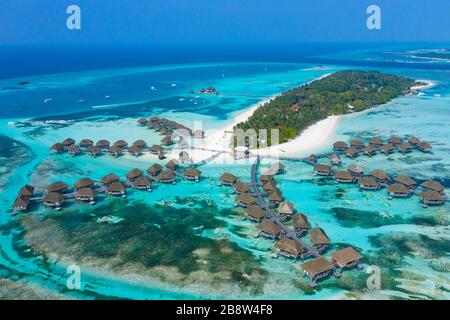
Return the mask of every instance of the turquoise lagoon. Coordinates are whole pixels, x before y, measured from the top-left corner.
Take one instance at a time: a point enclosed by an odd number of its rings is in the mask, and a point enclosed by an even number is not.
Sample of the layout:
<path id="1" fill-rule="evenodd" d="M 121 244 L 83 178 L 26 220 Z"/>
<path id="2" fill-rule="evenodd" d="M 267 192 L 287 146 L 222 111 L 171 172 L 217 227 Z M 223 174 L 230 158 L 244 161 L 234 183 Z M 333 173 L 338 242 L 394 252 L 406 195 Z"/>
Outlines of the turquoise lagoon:
<path id="1" fill-rule="evenodd" d="M 385 190 L 361 193 L 356 186 L 345 186 L 313 176 L 310 165 L 286 160 L 287 173 L 276 177 L 283 195 L 295 204 L 296 209 L 307 214 L 312 224 L 325 230 L 336 248 L 351 244 L 364 255 L 366 264 L 381 267 L 381 290 L 366 290 L 367 274 L 363 271 L 347 271 L 342 278 L 322 281 L 317 289 L 310 290 L 296 262 L 272 257 L 273 242 L 254 237 L 256 225 L 242 219 L 242 212 L 234 207 L 234 196 L 230 189 L 218 186 L 218 177 L 225 171 L 231 172 L 244 181 L 250 182 L 251 163 L 243 161 L 234 165 L 209 164 L 202 167 L 203 179 L 197 184 L 180 181 L 175 185 L 158 185 L 152 193 L 131 191 L 126 199 L 101 199 L 95 207 L 71 204 L 58 214 L 35 205 L 29 213 L 12 217 L 10 208 L 20 187 L 27 182 L 42 190 L 50 181 L 62 180 L 71 184 L 85 175 L 97 179 L 110 172 L 123 176 L 134 167 L 145 169 L 155 161 L 144 157 L 139 158 L 102 156 L 93 159 L 85 155 L 74 157 L 48 154 L 50 145 L 67 137 L 132 141 L 143 138 L 149 144 L 158 143 L 161 137 L 152 131 L 136 126 L 137 117 L 159 114 L 188 125 L 201 120 L 205 129 L 224 127 L 238 113 L 276 94 L 337 70 L 352 67 L 331 65 L 320 68 L 305 64 L 271 63 L 224 63 L 149 67 L 95 71 L 29 77 L 30 87 L 11 89 L 20 79 L 0 80 L 1 105 L 0 136 L 4 144 L 15 148 L 1 149 L 2 170 L 0 174 L 0 280 L 42 290 L 59 297 L 90 299 L 120 298 L 143 299 L 196 299 L 235 298 L 290 299 L 402 298 L 449 299 L 450 241 L 448 204 L 434 208 L 423 208 L 417 198 L 388 200 Z M 344 139 L 414 135 L 433 144 L 433 154 L 412 153 L 407 155 L 360 157 L 355 160 L 344 159 L 344 166 L 357 162 L 368 171 L 379 168 L 391 174 L 405 173 L 420 179 L 436 178 L 448 187 L 450 183 L 450 112 L 450 74 L 446 71 L 403 68 L 384 69 L 379 66 L 378 70 L 434 81 L 436 85 L 419 96 L 402 97 L 372 110 L 342 117 L 328 146 L 311 151 L 317 152 L 328 151 L 333 140 Z M 82 290 L 68 290 L 66 267 L 74 264 L 81 267 Z M 198 96 L 187 91 L 214 85 L 220 92 L 220 96 Z M 100 223 L 98 219 L 110 215 L 116 217 L 116 223 Z M 42 102 L 47 96 L 55 99 L 50 103 Z M 264 159 L 261 171 L 271 163 Z M 25 288 L 22 297 L 28 297 Z"/>

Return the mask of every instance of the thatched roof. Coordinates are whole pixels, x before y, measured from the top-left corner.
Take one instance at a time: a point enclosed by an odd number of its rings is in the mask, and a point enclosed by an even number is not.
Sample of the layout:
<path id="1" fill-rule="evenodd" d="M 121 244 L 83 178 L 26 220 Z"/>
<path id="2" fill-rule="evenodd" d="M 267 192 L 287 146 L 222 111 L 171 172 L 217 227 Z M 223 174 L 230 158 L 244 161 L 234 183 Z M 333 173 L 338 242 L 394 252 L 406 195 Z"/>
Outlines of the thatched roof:
<path id="1" fill-rule="evenodd" d="M 184 173 L 185 176 L 190 177 L 200 177 L 201 175 L 201 171 L 197 169 L 193 168 L 187 168 Z"/>
<path id="2" fill-rule="evenodd" d="M 119 181 L 120 179 L 120 177 L 113 173 L 110 173 L 103 177 L 100 181 L 103 184 L 109 184 L 113 182 Z"/>
<path id="3" fill-rule="evenodd" d="M 67 148 L 67 150 L 71 153 L 75 153 L 73 154 L 79 153 L 81 152 L 80 147 L 76 145 L 69 145 Z"/>
<path id="4" fill-rule="evenodd" d="M 389 177 L 383 170 L 377 169 L 373 171 L 372 171 L 370 175 L 380 180 L 385 180 L 389 179 Z"/>
<path id="5" fill-rule="evenodd" d="M 374 145 L 383 145 L 383 141 L 380 138 L 376 137 L 375 138 L 371 138 L 369 141 L 369 144 Z"/>
<path id="6" fill-rule="evenodd" d="M 247 205 L 248 206 L 257 204 L 256 203 L 256 198 L 252 196 L 245 194 L 241 194 L 237 197 L 237 201 L 240 203 Z"/>
<path id="7" fill-rule="evenodd" d="M 166 168 L 173 169 L 177 168 L 179 165 L 179 161 L 173 159 L 171 160 L 166 164 Z"/>
<path id="8" fill-rule="evenodd" d="M 265 217 L 267 215 L 266 211 L 256 206 L 250 206 L 246 208 L 244 210 L 246 214 L 253 217 L 257 219 L 261 219 Z"/>
<path id="9" fill-rule="evenodd" d="M 346 169 L 351 173 L 360 174 L 364 173 L 364 169 L 361 166 L 357 165 L 351 165 Z"/>
<path id="10" fill-rule="evenodd" d="M 147 171 L 148 173 L 153 175 L 158 173 L 162 171 L 163 169 L 163 168 L 160 164 L 156 163 L 154 164 L 147 169 Z"/>
<path id="11" fill-rule="evenodd" d="M 153 145 L 152 146 L 150 150 L 151 150 L 151 151 L 156 153 L 159 152 L 163 152 L 164 150 L 164 149 L 161 145 L 155 144 Z"/>
<path id="12" fill-rule="evenodd" d="M 170 137 L 172 136 L 165 136 L 165 137 L 161 139 L 161 143 L 164 144 L 169 144 L 173 142 L 172 138 Z"/>
<path id="13" fill-rule="evenodd" d="M 230 173 L 226 172 L 227 173 L 222 174 L 220 178 L 221 181 L 223 182 L 230 183 L 234 184 L 237 180 L 237 177 L 235 176 Z"/>
<path id="14" fill-rule="evenodd" d="M 317 164 L 316 166 L 315 164 L 314 171 L 316 172 L 331 173 L 333 171 L 331 167 L 332 166 L 321 164 Z"/>
<path id="15" fill-rule="evenodd" d="M 19 196 L 32 196 L 35 188 L 34 187 L 29 185 L 24 185 L 19 192 Z"/>
<path id="16" fill-rule="evenodd" d="M 276 224 L 273 222 L 269 220 L 263 220 L 257 227 L 257 228 L 275 237 L 279 236 L 282 231 L 281 227 L 280 227 Z"/>
<path id="17" fill-rule="evenodd" d="M 52 145 L 51 150 L 56 151 L 60 151 L 64 150 L 64 145 L 61 143 L 54 143 L 56 144 Z"/>
<path id="18" fill-rule="evenodd" d="M 443 185 L 436 181 L 429 180 L 424 182 L 420 185 L 424 188 L 439 192 L 443 192 L 445 188 L 444 187 Z"/>
<path id="19" fill-rule="evenodd" d="M 273 180 L 270 180 L 263 185 L 263 190 L 267 192 L 271 192 L 276 190 L 277 189 L 276 184 L 277 183 Z"/>
<path id="20" fill-rule="evenodd" d="M 137 146 L 141 148 L 145 148 L 147 145 L 147 143 L 143 140 L 137 140 L 133 142 L 133 146 Z"/>
<path id="21" fill-rule="evenodd" d="M 424 200 L 437 201 L 443 201 L 445 200 L 445 196 L 436 191 L 430 190 L 426 190 L 428 191 L 421 192 L 419 195 L 420 198 Z"/>
<path id="22" fill-rule="evenodd" d="M 93 141 L 89 139 L 84 139 L 80 141 L 79 146 L 82 147 L 88 147 L 93 145 Z"/>
<path id="23" fill-rule="evenodd" d="M 52 183 L 48 185 L 47 189 L 49 193 L 54 192 L 63 192 L 67 190 L 68 189 L 68 185 L 65 183 L 61 181 L 57 181 L 57 182 Z"/>
<path id="24" fill-rule="evenodd" d="M 267 174 L 263 175 L 262 174 L 259 178 L 260 181 L 264 183 L 268 182 L 269 181 L 273 180 L 273 175 Z"/>
<path id="25" fill-rule="evenodd" d="M 96 191 L 93 189 L 89 187 L 85 187 L 78 190 L 77 191 L 77 196 L 86 197 L 94 197 L 96 195 Z"/>
<path id="26" fill-rule="evenodd" d="M 147 187 L 151 185 L 151 180 L 146 176 L 140 176 L 133 181 L 132 185 L 135 187 Z"/>
<path id="27" fill-rule="evenodd" d="M 63 145 L 67 147 L 68 146 L 75 144 L 75 140 L 71 138 L 69 138 L 65 139 L 62 143 Z"/>
<path id="28" fill-rule="evenodd" d="M 249 185 L 246 183 L 239 181 L 237 181 L 233 186 L 236 191 L 240 193 L 246 193 L 250 192 L 251 189 Z"/>
<path id="29" fill-rule="evenodd" d="M 278 209 L 279 214 L 286 215 L 292 215 L 294 212 L 294 207 L 293 203 L 292 203 L 288 201 L 283 201 L 279 204 Z"/>
<path id="30" fill-rule="evenodd" d="M 403 142 L 401 138 L 397 136 L 392 136 L 388 139 L 388 143 L 393 144 L 401 144 Z"/>
<path id="31" fill-rule="evenodd" d="M 309 230 L 309 234 L 312 242 L 314 245 L 326 245 L 330 244 L 330 241 L 328 237 L 323 229 L 319 227 L 316 227 Z"/>
<path id="32" fill-rule="evenodd" d="M 300 255 L 305 249 L 300 243 L 292 239 L 290 239 L 285 237 L 283 238 L 277 242 L 276 247 L 281 250 L 289 253 L 296 256 Z"/>
<path id="33" fill-rule="evenodd" d="M 363 148 L 365 145 L 363 141 L 358 139 L 354 140 L 353 139 L 350 143 L 350 145 L 354 147 Z"/>
<path id="34" fill-rule="evenodd" d="M 417 182 L 415 180 L 408 176 L 404 175 L 400 175 L 393 178 L 394 181 L 402 184 L 408 187 L 410 187 L 416 185 Z"/>
<path id="35" fill-rule="evenodd" d="M 346 151 L 346 155 L 353 156 L 359 153 L 360 151 L 359 149 L 353 146 L 349 148 Z"/>
<path id="36" fill-rule="evenodd" d="M 57 192 L 49 192 L 43 199 L 44 202 L 49 203 L 59 204 L 63 202 L 64 202 L 65 198 L 64 196 Z"/>
<path id="37" fill-rule="evenodd" d="M 148 120 L 149 119 L 143 118 L 141 118 L 137 120 L 137 123 L 141 125 L 143 125 L 147 124 Z"/>
<path id="38" fill-rule="evenodd" d="M 124 140 L 120 140 L 116 141 L 113 145 L 118 147 L 120 148 L 124 148 L 128 146 L 128 143 Z"/>
<path id="39" fill-rule="evenodd" d="M 400 144 L 398 148 L 399 148 L 400 151 L 407 151 L 412 149 L 413 147 L 410 143 L 406 142 L 404 142 Z"/>
<path id="40" fill-rule="evenodd" d="M 408 142 L 411 144 L 415 145 L 420 143 L 421 142 L 417 137 L 413 136 L 412 136 L 408 138 Z"/>
<path id="41" fill-rule="evenodd" d="M 161 172 L 158 176 L 158 180 L 170 180 L 175 179 L 175 174 L 169 171 L 163 171 L 165 172 Z"/>
<path id="42" fill-rule="evenodd" d="M 283 199 L 281 192 L 277 189 L 275 190 L 271 193 L 270 193 L 269 197 L 268 197 L 270 201 L 279 202 L 281 202 Z"/>
<path id="43" fill-rule="evenodd" d="M 420 148 L 422 150 L 426 151 L 430 151 L 432 148 L 432 146 L 428 143 L 423 141 L 419 143 L 418 142 L 417 147 Z"/>
<path id="44" fill-rule="evenodd" d="M 110 184 L 107 189 L 107 192 L 124 192 L 126 188 L 124 184 L 121 182 L 117 181 Z"/>
<path id="45" fill-rule="evenodd" d="M 121 148 L 118 146 L 114 146 L 116 145 L 112 146 L 108 149 L 108 151 L 109 153 L 118 154 L 122 153 L 122 148 Z"/>
<path id="46" fill-rule="evenodd" d="M 348 148 L 347 142 L 346 144 L 344 141 L 335 141 L 337 142 L 333 143 L 333 148 L 340 149 L 344 149 Z"/>
<path id="47" fill-rule="evenodd" d="M 141 147 L 137 145 L 134 145 L 128 148 L 128 152 L 134 154 L 141 154 L 143 150 L 142 147 Z"/>
<path id="48" fill-rule="evenodd" d="M 384 144 L 381 148 L 381 151 L 386 152 L 392 151 L 393 149 L 393 145 L 389 143 L 388 144 Z"/>
<path id="49" fill-rule="evenodd" d="M 107 140 L 102 139 L 102 140 L 97 141 L 96 146 L 102 148 L 109 148 L 110 144 L 111 143 Z"/>
<path id="50" fill-rule="evenodd" d="M 363 150 L 363 152 L 367 154 L 371 154 L 375 152 L 376 152 L 376 148 L 372 145 L 370 145 L 366 147 Z"/>
<path id="51" fill-rule="evenodd" d="M 129 179 L 135 179 L 141 176 L 143 176 L 144 172 L 141 170 L 137 168 L 135 168 L 133 169 L 126 174 L 126 177 Z"/>
<path id="52" fill-rule="evenodd" d="M 358 179 L 358 183 L 360 186 L 377 187 L 378 187 L 378 183 L 376 179 L 372 177 L 362 177 Z"/>
<path id="53" fill-rule="evenodd" d="M 294 228 L 305 229 L 305 228 L 309 228 L 309 224 L 307 216 L 302 213 L 297 213 L 299 214 L 294 214 L 292 218 L 292 221 Z"/>
<path id="54" fill-rule="evenodd" d="M 314 259 L 304 263 L 300 265 L 300 266 L 307 275 L 311 277 L 314 277 L 319 274 L 325 272 L 332 270 L 334 266 L 333 265 L 332 263 L 323 257 L 319 257 L 319 258 Z"/>
<path id="55" fill-rule="evenodd" d="M 356 251 L 356 250 L 351 247 L 346 247 L 346 248 L 333 252 L 331 255 L 332 260 L 340 266 L 342 267 L 352 262 L 360 260 L 363 256 Z"/>
<path id="56" fill-rule="evenodd" d="M 92 154 L 97 154 L 101 152 L 101 148 L 97 146 L 89 146 L 87 149 L 88 152 Z"/>
<path id="57" fill-rule="evenodd" d="M 388 191 L 388 192 L 393 193 L 409 193 L 409 189 L 404 185 L 399 183 L 396 183 L 389 185 L 386 187 Z"/>
<path id="58" fill-rule="evenodd" d="M 353 176 L 347 171 L 342 170 L 340 171 L 336 171 L 335 174 L 335 178 L 338 179 L 352 180 L 353 178 Z"/>
<path id="59" fill-rule="evenodd" d="M 30 200 L 30 196 L 26 196 L 24 195 L 20 196 L 20 194 L 16 199 L 13 205 L 13 208 L 20 209 L 25 209 L 28 207 Z"/>
<path id="60" fill-rule="evenodd" d="M 79 189 L 87 187 L 91 187 L 96 183 L 93 180 L 87 177 L 86 177 L 78 180 L 74 185 L 76 189 Z"/>

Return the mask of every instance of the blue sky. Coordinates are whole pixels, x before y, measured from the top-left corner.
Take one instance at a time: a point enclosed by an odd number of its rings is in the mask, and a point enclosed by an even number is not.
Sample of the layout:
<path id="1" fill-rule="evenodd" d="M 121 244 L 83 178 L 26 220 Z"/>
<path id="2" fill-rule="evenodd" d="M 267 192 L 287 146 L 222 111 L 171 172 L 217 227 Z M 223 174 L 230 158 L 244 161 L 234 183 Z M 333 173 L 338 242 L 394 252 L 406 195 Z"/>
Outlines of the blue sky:
<path id="1" fill-rule="evenodd" d="M 144 44 L 154 45 L 168 43 L 234 43 L 269 42 L 342 41 L 355 42 L 376 41 L 399 42 L 442 42 L 450 40 L 450 0 L 291 0 L 117 0 L 0 0 L 0 44 L 60 44 L 64 45 L 93 44 Z M 66 28 L 66 7 L 71 4 L 80 5 L 82 12 L 82 30 L 70 31 Z M 371 4 L 380 5 L 382 12 L 382 29 L 375 31 L 366 29 L 366 8 Z"/>

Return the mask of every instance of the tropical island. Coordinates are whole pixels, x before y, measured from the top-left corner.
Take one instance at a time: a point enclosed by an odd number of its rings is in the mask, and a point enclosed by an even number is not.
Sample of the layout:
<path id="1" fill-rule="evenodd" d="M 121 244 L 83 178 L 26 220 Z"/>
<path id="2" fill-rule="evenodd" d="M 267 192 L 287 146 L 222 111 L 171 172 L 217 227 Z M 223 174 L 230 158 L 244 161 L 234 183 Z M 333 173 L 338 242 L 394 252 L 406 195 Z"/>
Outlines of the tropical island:
<path id="1" fill-rule="evenodd" d="M 386 103 L 399 96 L 413 93 L 412 87 L 424 84 L 406 77 L 389 74 L 385 74 L 375 71 L 363 71 L 347 70 L 337 72 L 312 82 L 285 92 L 260 106 L 246 121 L 238 123 L 235 128 L 244 130 L 253 129 L 257 132 L 261 129 L 270 129 L 277 128 L 280 132 L 279 142 L 284 143 L 296 137 L 305 129 L 313 124 L 330 116 L 357 112 Z M 270 134 L 266 145 L 271 146 Z"/>

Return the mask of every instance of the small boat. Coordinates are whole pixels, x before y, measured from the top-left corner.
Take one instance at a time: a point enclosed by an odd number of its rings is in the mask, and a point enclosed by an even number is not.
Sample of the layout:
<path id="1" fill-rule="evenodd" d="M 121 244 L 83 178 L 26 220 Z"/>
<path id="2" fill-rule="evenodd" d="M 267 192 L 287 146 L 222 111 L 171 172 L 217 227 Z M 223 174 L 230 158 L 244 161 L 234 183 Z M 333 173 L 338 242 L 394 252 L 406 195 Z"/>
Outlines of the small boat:
<path id="1" fill-rule="evenodd" d="M 48 103 L 53 102 L 54 99 L 52 98 L 45 98 L 44 101 L 44 103 Z"/>

